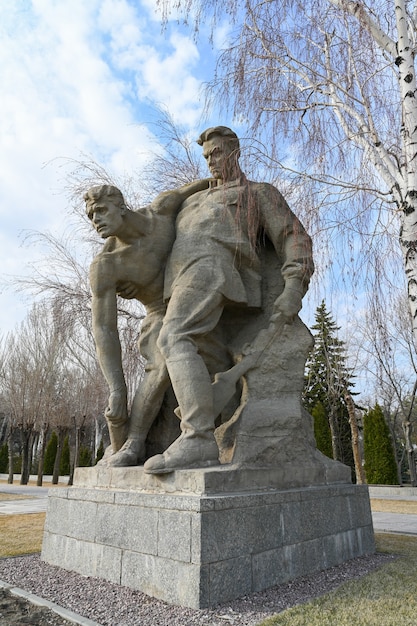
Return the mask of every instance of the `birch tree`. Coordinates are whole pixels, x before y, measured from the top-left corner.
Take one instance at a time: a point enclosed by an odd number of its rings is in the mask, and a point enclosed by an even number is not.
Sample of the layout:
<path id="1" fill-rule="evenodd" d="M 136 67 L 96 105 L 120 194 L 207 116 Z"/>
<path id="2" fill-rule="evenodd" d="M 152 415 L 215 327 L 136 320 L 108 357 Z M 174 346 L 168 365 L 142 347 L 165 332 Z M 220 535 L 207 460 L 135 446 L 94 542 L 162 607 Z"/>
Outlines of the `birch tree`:
<path id="1" fill-rule="evenodd" d="M 231 0 L 219 3 L 214 0 L 160 0 L 159 5 L 166 19 L 173 6 L 183 9 L 185 19 L 193 16 L 196 33 L 204 36 L 207 22 L 211 21 L 213 33 L 218 25 L 230 24 L 228 41 L 218 60 L 216 75 L 207 88 L 207 104 L 219 103 L 232 114 L 263 142 L 270 157 L 269 166 L 276 166 L 303 184 L 304 205 L 310 193 L 312 198 L 308 204 L 316 209 L 310 216 L 310 232 L 314 225 L 328 237 L 333 228 L 337 230 L 340 250 L 340 236 L 347 244 L 347 260 L 351 276 L 365 264 L 366 276 L 379 288 L 384 274 L 390 275 L 390 269 L 381 259 L 381 248 L 388 248 L 393 237 L 399 239 L 404 277 L 403 285 L 407 290 L 414 337 L 417 342 L 417 162 L 416 158 L 417 119 L 415 60 L 417 29 L 417 13 L 415 0 Z"/>

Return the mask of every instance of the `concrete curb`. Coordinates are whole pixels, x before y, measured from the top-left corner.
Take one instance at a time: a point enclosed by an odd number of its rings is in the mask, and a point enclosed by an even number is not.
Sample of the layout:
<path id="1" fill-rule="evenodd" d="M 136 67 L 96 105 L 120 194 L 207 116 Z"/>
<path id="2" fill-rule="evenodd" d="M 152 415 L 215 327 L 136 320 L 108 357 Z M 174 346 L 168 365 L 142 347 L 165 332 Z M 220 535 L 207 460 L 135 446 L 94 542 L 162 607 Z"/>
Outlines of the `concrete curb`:
<path id="1" fill-rule="evenodd" d="M 49 609 L 64 619 L 80 626 L 102 626 L 97 622 L 96 622 L 77 614 L 54 603 L 10 584 L 0 580 L 0 589 L 5 589 L 15 596 L 26 600 L 35 605 Z"/>

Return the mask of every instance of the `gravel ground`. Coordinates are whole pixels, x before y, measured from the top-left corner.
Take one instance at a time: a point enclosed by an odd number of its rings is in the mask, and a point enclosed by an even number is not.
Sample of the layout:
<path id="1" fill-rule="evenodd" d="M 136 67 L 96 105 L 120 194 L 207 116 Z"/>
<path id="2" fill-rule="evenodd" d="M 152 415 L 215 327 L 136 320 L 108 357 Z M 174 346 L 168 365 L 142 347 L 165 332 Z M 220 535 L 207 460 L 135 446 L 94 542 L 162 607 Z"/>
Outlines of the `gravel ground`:
<path id="1" fill-rule="evenodd" d="M 264 619 L 291 607 L 308 601 L 332 590 L 347 581 L 367 574 L 395 557 L 383 554 L 375 554 L 351 560 L 342 565 L 271 588 L 265 591 L 245 596 L 211 610 L 196 610 L 172 606 L 133 590 L 98 579 L 86 577 L 43 563 L 37 555 L 0 559 L 0 580 L 38 595 L 72 611 L 97 622 L 102 626 L 224 626 L 228 624 L 234 626 L 254 626 Z M 0 595 L 0 626 L 31 624 L 38 626 L 71 626 L 68 622 L 47 611 L 29 603 L 22 607 L 23 600 L 11 597 L 4 590 Z M 20 610 L 26 610 L 25 619 L 18 619 Z M 13 601 L 16 605 L 13 614 Z M 13 622 L 12 615 L 16 618 Z"/>

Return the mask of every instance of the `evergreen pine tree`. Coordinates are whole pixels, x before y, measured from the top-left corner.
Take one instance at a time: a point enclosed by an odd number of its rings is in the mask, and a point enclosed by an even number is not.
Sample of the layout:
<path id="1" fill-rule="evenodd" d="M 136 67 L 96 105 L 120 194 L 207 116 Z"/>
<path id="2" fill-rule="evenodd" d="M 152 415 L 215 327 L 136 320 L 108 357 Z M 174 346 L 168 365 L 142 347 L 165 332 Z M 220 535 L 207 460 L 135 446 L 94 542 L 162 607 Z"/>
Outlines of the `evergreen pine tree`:
<path id="1" fill-rule="evenodd" d="M 353 379 L 352 371 L 347 367 L 345 346 L 344 342 L 339 339 L 337 334 L 340 329 L 336 324 L 331 315 L 327 310 L 324 300 L 316 310 L 315 323 L 312 327 L 314 334 L 315 344 L 306 365 L 306 381 L 303 398 L 305 408 L 312 414 L 318 410 L 326 415 L 331 433 L 332 457 L 348 465 L 354 469 L 354 464 L 349 417 L 344 396 L 345 389 L 352 395 Z M 320 403 L 322 408 L 314 410 Z"/>
<path id="2" fill-rule="evenodd" d="M 6 473 L 8 469 L 8 445 L 9 444 L 5 443 L 0 447 L 0 473 Z"/>
<path id="3" fill-rule="evenodd" d="M 60 476 L 69 476 L 71 470 L 70 465 L 70 454 L 69 439 L 68 434 L 64 440 L 61 458 L 60 463 L 60 468 L 59 472 Z"/>
<path id="4" fill-rule="evenodd" d="M 374 408 L 366 412 L 363 423 L 364 443 L 365 471 L 368 484 L 398 484 L 398 479 L 397 468 L 389 429 L 380 406 L 377 403 Z"/>
<path id="5" fill-rule="evenodd" d="M 92 465 L 92 452 L 90 448 L 86 446 L 81 446 L 79 456 L 79 464 L 78 462 L 79 467 L 88 467 Z"/>
<path id="6" fill-rule="evenodd" d="M 313 408 L 311 412 L 314 422 L 314 433 L 318 450 L 330 458 L 332 458 L 332 444 L 331 433 L 328 418 L 323 404 L 319 401 Z"/>
<path id="7" fill-rule="evenodd" d="M 54 430 L 50 438 L 45 451 L 44 464 L 44 469 L 43 471 L 45 475 L 52 475 L 54 467 L 55 459 L 57 451 L 57 436 Z"/>

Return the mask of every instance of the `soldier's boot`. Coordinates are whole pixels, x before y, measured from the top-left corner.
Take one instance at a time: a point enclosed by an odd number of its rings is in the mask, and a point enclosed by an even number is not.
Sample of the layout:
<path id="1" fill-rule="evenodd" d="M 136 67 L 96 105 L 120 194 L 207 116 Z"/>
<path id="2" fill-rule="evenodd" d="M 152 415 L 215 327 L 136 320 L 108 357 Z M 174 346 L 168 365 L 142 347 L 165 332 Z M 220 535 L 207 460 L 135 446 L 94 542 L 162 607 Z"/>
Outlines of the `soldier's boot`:
<path id="1" fill-rule="evenodd" d="M 107 460 L 106 465 L 112 467 L 122 467 L 135 466 L 143 463 L 145 456 L 145 438 L 134 437 L 129 435 L 129 436 L 119 451 L 111 455 Z"/>
<path id="2" fill-rule="evenodd" d="M 151 457 L 144 465 L 144 472 L 152 474 L 162 474 L 181 469 L 208 467 L 219 464 L 219 451 L 214 435 L 214 423 L 213 392 L 210 377 L 202 360 L 199 356 L 195 356 L 173 361 L 167 359 L 167 366 L 172 384 L 179 406 L 181 417 L 181 435 L 167 449 L 164 453 Z"/>
<path id="3" fill-rule="evenodd" d="M 111 445 L 113 453 L 117 452 L 122 447 L 125 442 L 127 438 L 128 430 L 128 419 L 123 419 L 111 420 L 107 418 L 107 421 L 110 438 Z"/>

